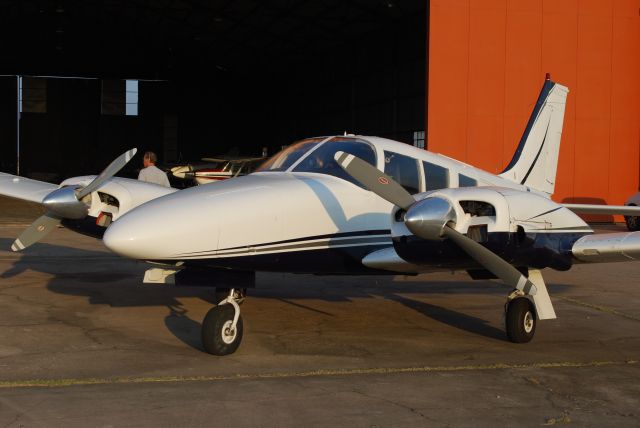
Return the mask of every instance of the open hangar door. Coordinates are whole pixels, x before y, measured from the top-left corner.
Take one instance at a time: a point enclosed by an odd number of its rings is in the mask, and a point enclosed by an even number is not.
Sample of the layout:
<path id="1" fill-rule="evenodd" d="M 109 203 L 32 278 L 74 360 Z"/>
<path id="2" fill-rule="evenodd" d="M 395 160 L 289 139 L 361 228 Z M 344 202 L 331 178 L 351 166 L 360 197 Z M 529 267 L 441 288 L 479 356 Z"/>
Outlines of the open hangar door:
<path id="1" fill-rule="evenodd" d="M 0 128 L 2 171 L 15 171 L 18 78 L 22 76 L 22 112 L 20 116 L 21 175 L 58 180 L 68 176 L 99 172 L 113 157 L 130 147 L 156 151 L 163 162 L 194 161 L 202 157 L 230 153 L 250 156 L 259 155 L 266 146 L 270 154 L 299 138 L 347 132 L 383 136 L 418 145 L 424 145 L 427 62 L 428 2 L 423 0 L 391 1 L 307 1 L 297 0 L 200 2 L 196 1 L 28 1 L 5 1 L 0 19 L 0 37 L 14 41 L 0 52 Z M 137 82 L 136 114 L 128 114 L 128 81 Z M 131 163 L 129 174 L 139 165 Z"/>

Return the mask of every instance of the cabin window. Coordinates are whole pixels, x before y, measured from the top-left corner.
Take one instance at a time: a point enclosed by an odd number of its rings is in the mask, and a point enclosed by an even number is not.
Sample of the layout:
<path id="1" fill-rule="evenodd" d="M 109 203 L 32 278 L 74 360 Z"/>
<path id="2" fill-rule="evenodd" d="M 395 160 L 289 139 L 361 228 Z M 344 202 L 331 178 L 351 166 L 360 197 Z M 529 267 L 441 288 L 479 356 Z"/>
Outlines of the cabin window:
<path id="1" fill-rule="evenodd" d="M 384 152 L 385 160 L 384 172 L 396 181 L 411 194 L 420 193 L 420 181 L 418 165 L 418 161 L 414 158 L 398 154 L 393 152 L 386 151 Z"/>
<path id="2" fill-rule="evenodd" d="M 351 138 L 345 139 L 337 137 L 319 147 L 305 158 L 294 168 L 294 172 L 312 172 L 330 175 L 346 180 L 364 188 L 364 186 L 352 177 L 335 161 L 334 157 L 336 152 L 340 151 L 351 154 L 376 167 L 376 155 L 372 146 L 364 141 Z"/>
<path id="3" fill-rule="evenodd" d="M 467 176 L 462 174 L 459 174 L 459 187 L 473 187 L 477 186 L 478 183 L 476 179 Z"/>
<path id="4" fill-rule="evenodd" d="M 423 166 L 425 175 L 425 191 L 444 189 L 449 187 L 449 174 L 448 169 L 439 165 L 433 163 L 427 162 L 423 162 Z"/>

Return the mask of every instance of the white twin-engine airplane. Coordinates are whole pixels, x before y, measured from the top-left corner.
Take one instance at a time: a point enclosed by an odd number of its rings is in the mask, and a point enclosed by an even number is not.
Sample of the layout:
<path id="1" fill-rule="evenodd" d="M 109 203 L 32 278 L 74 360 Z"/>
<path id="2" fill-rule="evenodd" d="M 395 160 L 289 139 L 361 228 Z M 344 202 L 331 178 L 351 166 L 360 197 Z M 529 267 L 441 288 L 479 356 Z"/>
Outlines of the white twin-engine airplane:
<path id="1" fill-rule="evenodd" d="M 528 342 L 533 338 L 537 320 L 556 318 L 540 269 L 568 270 L 576 263 L 640 260 L 640 232 L 595 234 L 574 212 L 640 215 L 640 207 L 576 205 L 562 205 L 552 201 L 566 99 L 569 90 L 547 78 L 513 159 L 502 174 L 494 175 L 449 158 L 384 138 L 347 135 L 305 139 L 283 150 L 250 175 L 180 191 L 113 176 L 135 153 L 135 148 L 119 157 L 99 176 L 70 178 L 58 186 L 5 174 L 0 175 L 0 194 L 42 203 L 47 211 L 12 244 L 15 252 L 33 244 L 59 223 L 79 232 L 101 237 L 108 248 L 123 256 L 157 264 L 146 273 L 146 280 L 160 282 L 178 270 L 206 272 L 211 284 L 224 293 L 203 320 L 202 339 L 205 351 L 218 355 L 230 354 L 238 348 L 244 331 L 239 304 L 258 271 L 328 274 L 414 274 L 445 270 L 465 270 L 475 279 L 497 278 L 511 289 L 505 306 L 506 334 L 512 342 Z"/>

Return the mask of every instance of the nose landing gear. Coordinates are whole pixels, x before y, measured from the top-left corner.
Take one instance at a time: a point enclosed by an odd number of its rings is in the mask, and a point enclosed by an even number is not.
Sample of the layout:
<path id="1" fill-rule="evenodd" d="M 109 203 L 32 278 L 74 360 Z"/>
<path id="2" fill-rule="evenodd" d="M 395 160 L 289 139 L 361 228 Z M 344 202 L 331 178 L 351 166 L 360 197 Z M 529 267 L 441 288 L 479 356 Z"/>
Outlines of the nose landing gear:
<path id="1" fill-rule="evenodd" d="M 229 290 L 228 296 L 208 312 L 203 321 L 201 333 L 202 335 L 202 341 L 205 351 L 211 354 L 221 356 L 231 354 L 237 350 L 242 340 L 243 334 L 243 323 L 238 302 L 238 296 L 244 297 L 243 293 L 239 293 L 233 288 Z"/>

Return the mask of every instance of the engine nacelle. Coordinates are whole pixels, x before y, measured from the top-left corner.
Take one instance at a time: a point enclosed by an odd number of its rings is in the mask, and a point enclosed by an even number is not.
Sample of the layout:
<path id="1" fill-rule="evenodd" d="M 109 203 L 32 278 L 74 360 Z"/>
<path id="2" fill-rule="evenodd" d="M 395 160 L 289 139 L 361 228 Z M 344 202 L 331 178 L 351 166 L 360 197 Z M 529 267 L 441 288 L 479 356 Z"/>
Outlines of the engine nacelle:
<path id="1" fill-rule="evenodd" d="M 571 251 L 572 244 L 583 236 L 592 232 L 585 222 L 568 209 L 539 194 L 498 187 L 471 187 L 446 189 L 415 195 L 417 202 L 405 212 L 397 208 L 392 214 L 392 236 L 397 254 L 407 262 L 421 266 L 446 267 L 468 269 L 478 269 L 477 264 L 466 256 L 453 242 L 441 239 L 443 228 L 448 226 L 481 244 L 516 266 L 540 268 L 549 267 L 560 270 L 568 269 L 574 261 Z"/>
<path id="2" fill-rule="evenodd" d="M 442 228 L 447 224 L 462 233 L 467 233 L 470 228 L 482 228 L 488 232 L 504 232 L 515 231 L 511 224 L 509 204 L 506 197 L 497 188 L 462 188 L 446 189 L 415 195 L 417 202 L 405 213 L 398 208 L 393 213 L 392 236 L 396 237 L 414 235 L 416 228 L 420 228 L 435 239 L 439 239 L 442 235 Z"/>

